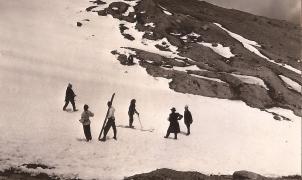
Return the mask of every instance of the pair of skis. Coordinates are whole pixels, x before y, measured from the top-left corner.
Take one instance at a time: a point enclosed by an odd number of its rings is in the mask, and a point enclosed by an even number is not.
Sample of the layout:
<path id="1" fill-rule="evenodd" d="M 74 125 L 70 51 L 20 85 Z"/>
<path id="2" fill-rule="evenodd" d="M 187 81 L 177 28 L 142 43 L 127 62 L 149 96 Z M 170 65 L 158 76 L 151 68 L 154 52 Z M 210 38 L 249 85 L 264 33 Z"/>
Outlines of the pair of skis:
<path id="1" fill-rule="evenodd" d="M 110 107 L 109 106 L 106 114 L 105 119 L 102 126 L 101 131 L 99 135 L 98 140 L 101 140 L 101 137 L 103 133 L 105 125 L 107 121 L 107 119 L 109 112 Z M 139 116 L 138 114 L 138 118 L 141 128 L 142 131 L 146 131 L 153 132 L 154 129 L 148 130 L 144 130 Z M 114 96 L 115 98 L 115 93 L 113 93 L 113 94 L 110 101 L 111 103 L 112 104 L 113 104 Z"/>
<path id="2" fill-rule="evenodd" d="M 101 137 L 104 130 L 105 125 L 107 121 L 107 119 L 109 112 L 110 107 L 109 106 L 106 114 L 105 119 L 103 123 L 101 131 L 98 138 L 99 142 L 101 139 Z M 113 103 L 113 99 L 114 100 L 115 93 L 113 93 L 113 94 L 110 101 L 112 106 Z"/>

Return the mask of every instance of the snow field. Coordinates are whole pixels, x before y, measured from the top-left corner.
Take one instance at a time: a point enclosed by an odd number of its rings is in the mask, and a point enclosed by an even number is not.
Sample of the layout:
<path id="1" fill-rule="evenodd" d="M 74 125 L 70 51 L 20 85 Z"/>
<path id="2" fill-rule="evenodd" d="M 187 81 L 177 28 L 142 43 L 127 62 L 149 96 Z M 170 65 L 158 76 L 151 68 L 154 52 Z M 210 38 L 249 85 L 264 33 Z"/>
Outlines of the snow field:
<path id="1" fill-rule="evenodd" d="M 271 62 L 280 66 L 282 66 L 290 70 L 299 74 L 301 74 L 301 71 L 289 65 L 275 62 L 275 61 L 270 59 L 262 54 L 256 47 L 262 48 L 261 47 L 257 42 L 249 40 L 245 38 L 240 35 L 234 33 L 230 31 L 225 28 L 220 24 L 216 23 L 213 23 L 217 26 L 228 33 L 230 36 L 242 43 L 243 46 L 248 50 L 254 53 L 262 58 L 263 58 Z"/>
<path id="2" fill-rule="evenodd" d="M 282 75 L 279 75 L 280 78 L 292 89 L 300 93 L 301 93 L 301 85 L 289 78 Z"/>
<path id="3" fill-rule="evenodd" d="M 0 41 L 5 43 L 0 43 L 0 107 L 2 112 L 0 116 L 0 127 L 3 131 L 0 137 L 0 170 L 13 166 L 20 166 L 25 163 L 40 163 L 56 168 L 46 170 L 38 169 L 29 171 L 52 173 L 71 178 L 76 177 L 84 179 L 122 179 L 123 177 L 164 167 L 180 170 L 194 170 L 206 173 L 232 173 L 236 170 L 247 169 L 258 173 L 278 175 L 299 174 L 301 170 L 300 138 L 301 126 L 301 119 L 289 111 L 278 109 L 273 110 L 292 118 L 293 122 L 281 121 L 274 121 L 270 114 L 251 108 L 240 102 L 175 93 L 167 87 L 169 80 L 151 77 L 137 65 L 129 67 L 122 66 L 110 52 L 121 47 L 134 47 L 154 50 L 153 47 L 125 40 L 120 33 L 118 27 L 120 22 L 110 17 L 100 17 L 90 13 L 78 13 L 80 9 L 88 8 L 90 3 L 77 0 L 58 1 L 34 0 L 29 3 L 25 0 L 0 2 L 0 27 Z M 144 128 L 155 128 L 154 133 L 118 128 L 118 142 L 111 139 L 104 143 L 96 140 L 107 109 L 106 104 L 113 92 L 117 92 L 113 105 L 116 109 L 116 125 L 128 125 L 128 106 L 132 98 L 137 99 L 137 106 Z M 193 115 L 192 135 L 188 137 L 180 134 L 177 141 L 163 138 L 169 125 L 167 119 L 171 107 L 175 107 L 182 114 L 187 103 Z M 95 113 L 91 126 L 93 141 L 89 143 L 83 141 L 84 136 L 82 126 L 78 121 L 84 104 L 88 104 L 91 111 Z M 71 113 L 62 111 L 66 86 L 71 81 L 73 88 L 77 95 L 76 102 L 79 112 Z M 87 17 L 91 21 L 79 29 L 74 23 Z M 184 121 L 180 121 L 181 130 L 185 132 Z M 134 126 L 139 127 L 137 119 L 135 119 Z M 107 137 L 112 137 L 111 129 Z"/>

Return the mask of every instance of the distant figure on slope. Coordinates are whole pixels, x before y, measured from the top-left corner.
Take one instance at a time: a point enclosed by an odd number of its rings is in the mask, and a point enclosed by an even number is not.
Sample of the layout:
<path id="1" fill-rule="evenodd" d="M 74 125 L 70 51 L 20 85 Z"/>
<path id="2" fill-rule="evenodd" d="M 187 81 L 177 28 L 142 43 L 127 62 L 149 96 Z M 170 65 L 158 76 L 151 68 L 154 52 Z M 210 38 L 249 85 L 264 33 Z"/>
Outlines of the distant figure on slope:
<path id="1" fill-rule="evenodd" d="M 101 141 L 106 141 L 106 136 L 110 128 L 112 127 L 114 135 L 113 139 L 117 140 L 116 134 L 117 134 L 116 128 L 115 121 L 114 113 L 115 111 L 114 107 L 113 107 L 111 102 L 109 101 L 107 104 L 109 108 L 109 110 L 107 118 L 108 119 L 106 124 L 104 128 L 104 136 L 101 140 L 100 138 Z"/>
<path id="2" fill-rule="evenodd" d="M 132 99 L 130 103 L 129 110 L 128 109 L 129 121 L 129 127 L 131 128 L 135 127 L 131 124 L 133 124 L 133 116 L 135 112 L 139 117 L 139 114 L 136 109 L 136 104 L 135 106 L 136 100 L 134 99 Z"/>
<path id="3" fill-rule="evenodd" d="M 187 128 L 187 134 L 185 135 L 190 135 L 190 125 L 192 124 L 193 120 L 191 113 L 188 109 L 188 108 L 187 104 L 185 107 L 184 116 L 184 122 Z"/>
<path id="4" fill-rule="evenodd" d="M 134 65 L 133 56 L 130 54 L 128 57 L 127 61 L 127 65 Z"/>
<path id="5" fill-rule="evenodd" d="M 180 127 L 178 121 L 182 119 L 183 116 L 181 114 L 177 113 L 175 108 L 174 107 L 170 110 L 172 111 L 170 115 L 169 116 L 168 120 L 170 123 L 170 125 L 167 131 L 167 133 L 165 137 L 163 138 L 168 138 L 170 134 L 170 133 L 174 133 L 175 134 L 174 139 L 177 139 L 177 133 L 180 133 Z"/>
<path id="6" fill-rule="evenodd" d="M 74 99 L 76 95 L 75 94 L 73 90 L 72 89 L 72 84 L 69 83 L 67 88 L 66 91 L 65 100 L 65 104 L 63 108 L 63 111 L 66 111 L 66 108 L 68 105 L 70 101 L 73 107 L 73 111 L 77 111 L 76 106 L 75 108 L 75 103 Z"/>
<path id="7" fill-rule="evenodd" d="M 91 140 L 92 140 L 90 126 L 91 121 L 90 121 L 89 117 L 93 117 L 95 115 L 90 111 L 88 109 L 89 107 L 86 103 L 84 106 L 84 110 L 82 114 L 81 113 L 81 117 L 80 121 L 83 125 L 84 132 L 86 139 L 87 142 Z"/>

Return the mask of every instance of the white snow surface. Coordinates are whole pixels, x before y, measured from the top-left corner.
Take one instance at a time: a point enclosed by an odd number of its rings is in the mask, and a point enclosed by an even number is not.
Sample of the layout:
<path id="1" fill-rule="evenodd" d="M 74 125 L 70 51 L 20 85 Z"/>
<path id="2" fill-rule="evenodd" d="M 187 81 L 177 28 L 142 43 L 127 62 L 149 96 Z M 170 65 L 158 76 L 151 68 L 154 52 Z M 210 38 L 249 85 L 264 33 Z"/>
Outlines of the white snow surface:
<path id="1" fill-rule="evenodd" d="M 170 16 L 173 15 L 173 14 L 168 11 L 167 10 L 167 9 L 163 7 L 160 5 L 159 5 L 161 9 L 162 7 L 163 12 L 166 14 Z"/>
<path id="2" fill-rule="evenodd" d="M 202 45 L 210 48 L 215 52 L 220 55 L 226 58 L 230 58 L 234 56 L 236 56 L 231 52 L 230 47 L 225 47 L 222 45 L 218 43 L 218 45 L 217 46 L 213 46 L 213 44 L 204 42 L 200 42 L 202 43 L 197 43 Z"/>
<path id="3" fill-rule="evenodd" d="M 183 67 L 173 66 L 173 68 L 168 68 L 162 67 L 163 69 L 170 70 L 174 70 L 184 72 L 186 72 L 190 70 L 193 71 L 201 71 L 201 70 L 198 66 L 194 65 L 190 66 Z"/>
<path id="4" fill-rule="evenodd" d="M 236 74 L 233 73 L 232 75 L 238 78 L 242 81 L 248 84 L 254 84 L 259 85 L 263 87 L 268 90 L 270 89 L 266 86 L 266 85 L 264 81 L 260 78 L 257 77 L 244 75 Z"/>
<path id="5" fill-rule="evenodd" d="M 206 79 L 211 81 L 215 81 L 221 83 L 227 83 L 217 78 L 212 78 L 204 76 L 193 74 L 189 74 L 192 76 L 199 78 Z"/>
<path id="6" fill-rule="evenodd" d="M 225 28 L 220 24 L 216 23 L 214 23 L 215 25 L 219 27 L 225 31 L 232 37 L 242 43 L 243 46 L 250 51 L 254 53 L 262 58 L 263 58 L 271 62 L 280 66 L 282 66 L 290 70 L 299 74 L 301 74 L 301 70 L 295 68 L 289 65 L 275 62 L 275 61 L 270 59 L 261 53 L 255 46 L 260 48 L 261 47 L 257 42 L 249 40 L 243 37 L 242 36 L 232 32 Z"/>
<path id="7" fill-rule="evenodd" d="M 300 93 L 301 93 L 302 88 L 301 85 L 289 78 L 285 76 L 281 75 L 278 76 L 292 89 Z"/>
<path id="8" fill-rule="evenodd" d="M 154 28 L 155 26 L 155 24 L 153 23 L 147 23 L 143 26 L 149 26 Z"/>
<path id="9" fill-rule="evenodd" d="M 115 56 L 109 52 L 124 46 L 147 48 L 141 44 L 124 39 L 118 29 L 119 21 L 109 17 L 103 17 L 90 13 L 86 13 L 84 9 L 90 6 L 89 2 L 78 0 L 30 0 L 20 0 L 16 1 L 0 1 L 0 54 L 0 106 L 1 110 L 0 123 L 1 132 L 0 141 L 0 170 L 26 163 L 42 163 L 56 168 L 47 170 L 38 169 L 27 171 L 52 173 L 69 178 L 77 177 L 84 179 L 118 179 L 138 173 L 146 172 L 163 167 L 179 170 L 193 170 L 205 173 L 217 173 L 230 174 L 237 170 L 245 169 L 266 175 L 277 175 L 300 174 L 301 170 L 301 119 L 293 115 L 292 111 L 286 111 L 286 115 L 291 118 L 292 122 L 274 120 L 270 114 L 251 108 L 240 102 L 176 93 L 168 88 L 168 79 L 150 77 L 139 65 L 128 67 L 120 65 Z M 155 128 L 154 133 L 118 128 L 118 142 L 111 139 L 104 143 L 96 140 L 107 109 L 106 104 L 113 92 L 117 92 L 113 105 L 116 109 L 116 125 L 128 125 L 127 111 L 131 98 L 137 99 L 137 107 L 144 128 Z M 184 104 L 188 104 L 193 115 L 192 134 L 188 137 L 180 134 L 177 141 L 163 138 L 168 126 L 167 117 L 172 106 L 182 113 Z M 91 125 L 93 141 L 88 143 L 82 141 L 84 137 L 82 126 L 78 121 L 84 104 L 88 104 L 91 111 L 95 113 Z M 62 111 L 66 86 L 71 81 L 73 88 L 77 95 L 76 102 L 79 112 L 69 113 Z M 77 27 L 76 22 L 84 18 L 91 19 L 85 26 Z M 180 121 L 181 130 L 185 132 L 184 121 Z M 138 119 L 134 119 L 134 126 L 139 127 Z M 112 137 L 112 130 L 107 136 Z M 281 108 L 276 112 L 284 112 Z M 83 10 L 80 14 L 79 9 Z"/>

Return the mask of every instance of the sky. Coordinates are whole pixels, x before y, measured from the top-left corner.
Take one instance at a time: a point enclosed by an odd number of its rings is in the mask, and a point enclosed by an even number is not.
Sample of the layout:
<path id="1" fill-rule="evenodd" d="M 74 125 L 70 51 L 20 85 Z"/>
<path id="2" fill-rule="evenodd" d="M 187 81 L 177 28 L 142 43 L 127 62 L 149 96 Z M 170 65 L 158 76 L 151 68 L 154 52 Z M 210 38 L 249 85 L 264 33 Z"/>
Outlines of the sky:
<path id="1" fill-rule="evenodd" d="M 301 5 L 301 0 L 203 0 L 214 4 L 215 4 L 222 7 L 236 9 L 254 14 L 255 14 L 272 18 L 285 20 L 296 23 L 300 23 Z"/>

